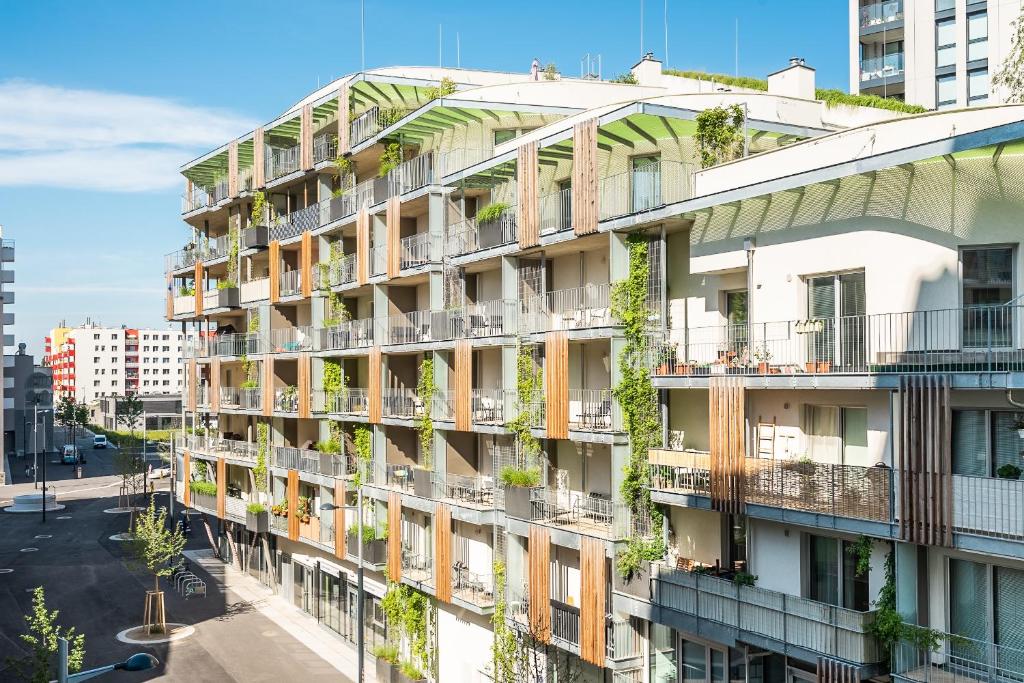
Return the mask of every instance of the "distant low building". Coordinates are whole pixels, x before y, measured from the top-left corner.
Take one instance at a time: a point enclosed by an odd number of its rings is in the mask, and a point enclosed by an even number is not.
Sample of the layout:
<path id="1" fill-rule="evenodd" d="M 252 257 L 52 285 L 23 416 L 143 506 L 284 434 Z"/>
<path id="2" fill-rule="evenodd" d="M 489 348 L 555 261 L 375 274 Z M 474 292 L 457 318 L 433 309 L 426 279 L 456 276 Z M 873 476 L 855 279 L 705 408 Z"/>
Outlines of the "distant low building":
<path id="1" fill-rule="evenodd" d="M 4 397 L 4 452 L 9 456 L 22 457 L 33 453 L 50 451 L 54 449 L 53 428 L 53 393 L 51 368 L 34 364 L 34 357 L 25 352 L 26 345 L 21 343 L 16 354 L 4 355 L 4 376 L 5 380 Z M 35 419 L 38 425 L 38 431 L 32 426 Z"/>
<path id="2" fill-rule="evenodd" d="M 182 398 L 180 394 L 174 395 L 143 395 L 138 397 L 142 403 L 146 430 L 161 430 L 179 428 L 181 423 Z M 121 397 L 113 396 L 107 396 L 99 399 L 90 406 L 92 423 L 111 430 L 121 429 L 125 427 L 117 423 L 118 401 Z M 143 428 L 141 420 L 137 429 L 140 433 Z"/>

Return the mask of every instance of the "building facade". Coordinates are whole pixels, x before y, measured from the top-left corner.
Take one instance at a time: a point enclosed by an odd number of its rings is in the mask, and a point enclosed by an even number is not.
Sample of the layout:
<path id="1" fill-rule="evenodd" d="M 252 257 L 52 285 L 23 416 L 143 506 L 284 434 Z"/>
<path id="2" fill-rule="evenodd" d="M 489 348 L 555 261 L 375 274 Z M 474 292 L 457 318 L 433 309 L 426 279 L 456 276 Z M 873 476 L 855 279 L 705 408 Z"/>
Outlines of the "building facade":
<path id="1" fill-rule="evenodd" d="M 138 397 L 142 404 L 144 420 L 140 419 L 137 428 L 141 435 L 143 427 L 147 430 L 159 430 L 180 429 L 182 425 L 182 398 L 180 394 L 151 394 Z M 97 400 L 91 411 L 91 422 L 109 430 L 116 430 L 123 429 L 125 425 L 118 423 L 118 396 L 107 396 Z"/>
<path id="2" fill-rule="evenodd" d="M 168 329 L 140 329 L 123 327 L 107 327 L 87 322 L 84 326 L 54 328 L 45 340 L 46 361 L 53 371 L 55 392 L 59 396 L 70 396 L 80 403 L 92 404 L 99 398 L 130 393 L 141 395 L 181 393 L 184 381 L 182 366 L 183 349 L 190 337 L 179 331 Z"/>
<path id="3" fill-rule="evenodd" d="M 373 70 L 346 76 L 308 96 L 275 120 L 183 166 L 188 244 L 166 257 L 167 315 L 194 339 L 185 349 L 187 433 L 176 447 L 176 496 L 210 522 L 224 555 L 351 642 L 358 631 L 355 582 L 358 529 L 368 578 L 364 630 L 369 648 L 396 639 L 401 654 L 433 681 L 850 681 L 887 673 L 904 682 L 996 671 L 1012 679 L 1024 674 L 1024 633 L 1016 626 L 1024 575 L 1024 483 L 1019 482 L 1024 421 L 1024 331 L 1020 309 L 1024 114 L 1010 105 L 919 115 L 814 100 L 814 71 L 800 62 L 769 76 L 766 92 L 729 91 L 705 79 L 681 78 L 647 57 L 632 69 L 635 84 L 420 67 Z M 382 597 L 400 583 L 427 602 L 421 641 L 388 622 Z M 871 624 L 898 617 L 931 637 L 880 643 Z M 720 148 L 697 143 L 698 127 L 718 126 Z M 494 640 L 523 656 L 494 658 Z M 262 519 L 246 512 L 251 502 L 270 510 Z"/>
<path id="4" fill-rule="evenodd" d="M 3 396 L 10 401 L 4 410 L 5 439 L 4 452 L 13 455 L 19 459 L 13 466 L 25 466 L 22 458 L 50 452 L 55 448 L 53 437 L 53 396 L 52 373 L 50 368 L 35 364 L 33 356 L 25 353 L 25 344 L 21 343 L 16 354 L 5 354 L 4 360 L 5 391 Z"/>
<path id="5" fill-rule="evenodd" d="M 931 109 L 959 108 L 1003 103 L 1006 93 L 992 84 L 992 79 L 1002 66 L 1012 47 L 1013 23 L 1021 14 L 1022 4 L 1019 0 L 850 0 L 850 91 L 896 98 Z"/>

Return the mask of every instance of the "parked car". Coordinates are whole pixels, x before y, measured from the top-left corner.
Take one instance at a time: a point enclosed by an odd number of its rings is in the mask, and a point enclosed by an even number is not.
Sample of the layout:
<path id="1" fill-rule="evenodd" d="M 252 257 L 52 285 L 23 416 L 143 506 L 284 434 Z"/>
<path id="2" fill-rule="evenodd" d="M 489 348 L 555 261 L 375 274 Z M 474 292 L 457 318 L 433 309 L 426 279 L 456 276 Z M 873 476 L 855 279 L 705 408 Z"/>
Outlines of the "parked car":
<path id="1" fill-rule="evenodd" d="M 106 435 L 94 435 L 93 449 L 106 449 L 109 445 Z"/>
<path id="2" fill-rule="evenodd" d="M 78 449 L 74 444 L 68 444 L 64 446 L 61 459 L 61 464 L 69 464 L 73 465 L 79 463 L 80 455 Z"/>

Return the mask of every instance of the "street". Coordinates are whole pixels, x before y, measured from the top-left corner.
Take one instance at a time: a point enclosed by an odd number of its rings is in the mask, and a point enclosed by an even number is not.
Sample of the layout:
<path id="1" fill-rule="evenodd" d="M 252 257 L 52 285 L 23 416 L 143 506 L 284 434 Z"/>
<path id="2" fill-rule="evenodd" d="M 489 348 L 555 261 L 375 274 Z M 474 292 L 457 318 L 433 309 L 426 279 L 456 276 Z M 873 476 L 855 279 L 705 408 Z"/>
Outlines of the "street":
<path id="1" fill-rule="evenodd" d="M 13 571 L 0 573 L 0 680 L 10 680 L 4 659 L 23 654 L 18 634 L 24 632 L 23 615 L 30 611 L 33 587 L 44 585 L 48 609 L 60 609 L 60 624 L 75 627 L 86 636 L 85 668 L 121 661 L 135 652 L 148 651 L 162 663 L 153 672 L 110 674 L 114 680 L 221 681 L 337 681 L 342 677 L 333 667 L 249 604 L 207 577 L 208 597 L 185 600 L 164 582 L 167 621 L 195 625 L 196 633 L 184 640 L 148 647 L 121 643 L 114 638 L 118 632 L 141 623 L 145 590 L 152 587 L 152 576 L 125 566 L 125 544 L 110 540 L 111 535 L 128 530 L 128 514 L 107 514 L 103 510 L 116 507 L 120 482 L 113 465 L 115 450 L 92 450 L 92 434 L 84 434 L 77 440 L 87 458 L 83 479 L 73 479 L 74 467 L 47 462 L 48 483 L 66 509 L 47 513 L 44 524 L 40 514 L 0 513 L 0 568 Z M 7 505 L 15 495 L 33 491 L 31 480 L 25 483 L 24 464 L 12 461 L 16 483 L 0 491 L 0 504 Z M 209 547 L 199 527 L 194 525 L 187 549 Z M 168 479 L 161 480 L 156 490 L 158 504 L 167 505 Z M 63 445 L 63 435 L 57 435 L 56 444 Z"/>

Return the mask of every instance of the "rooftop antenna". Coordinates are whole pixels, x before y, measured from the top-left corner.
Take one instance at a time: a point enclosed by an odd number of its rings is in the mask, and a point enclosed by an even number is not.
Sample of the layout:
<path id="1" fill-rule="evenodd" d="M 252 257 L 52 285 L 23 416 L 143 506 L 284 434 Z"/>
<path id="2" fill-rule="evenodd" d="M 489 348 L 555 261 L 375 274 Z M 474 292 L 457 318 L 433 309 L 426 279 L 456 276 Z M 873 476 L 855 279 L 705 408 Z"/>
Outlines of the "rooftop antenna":
<path id="1" fill-rule="evenodd" d="M 735 76 L 739 77 L 739 45 L 738 22 L 738 16 L 735 20 L 735 36 L 734 40 L 735 50 Z"/>
<path id="2" fill-rule="evenodd" d="M 640 55 L 642 59 L 644 52 L 644 28 L 643 24 L 644 20 L 644 4 L 643 0 L 640 0 Z"/>
<path id="3" fill-rule="evenodd" d="M 665 40 L 664 53 L 664 62 L 667 66 L 669 63 L 669 36 L 668 13 L 668 0 L 664 0 L 664 16 L 663 20 Z"/>
<path id="4" fill-rule="evenodd" d="M 360 41 L 361 63 L 361 71 L 365 71 L 365 46 L 364 23 L 364 10 L 365 0 L 360 0 Z"/>
<path id="5" fill-rule="evenodd" d="M 457 68 L 461 68 L 460 39 L 460 35 L 458 31 L 456 34 L 457 65 Z"/>
<path id="6" fill-rule="evenodd" d="M 439 55 L 439 67 L 443 66 L 442 65 L 442 26 L 439 22 L 439 45 L 438 49 Z"/>

